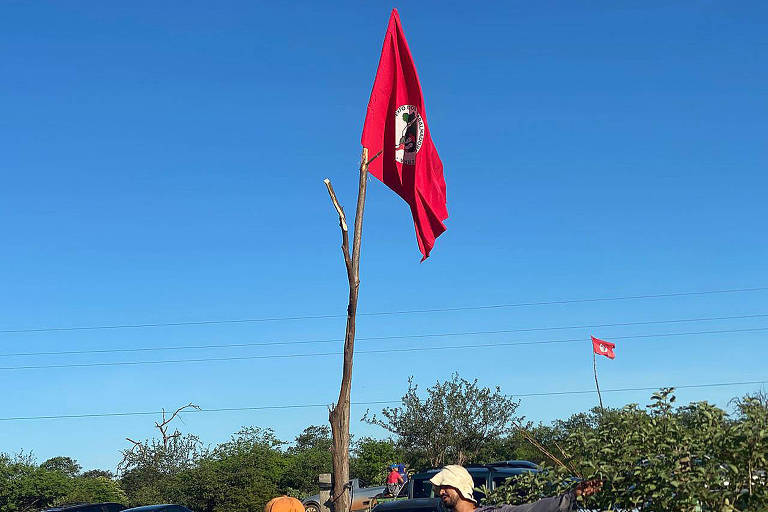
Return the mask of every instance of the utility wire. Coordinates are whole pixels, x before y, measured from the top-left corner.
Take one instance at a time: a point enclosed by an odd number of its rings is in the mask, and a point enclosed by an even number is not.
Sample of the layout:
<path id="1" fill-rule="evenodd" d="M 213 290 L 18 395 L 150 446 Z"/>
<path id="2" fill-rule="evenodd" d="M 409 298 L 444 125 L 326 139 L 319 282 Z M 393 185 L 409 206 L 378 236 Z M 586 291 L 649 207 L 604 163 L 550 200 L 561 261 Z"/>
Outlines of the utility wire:
<path id="1" fill-rule="evenodd" d="M 768 314 L 754 314 L 751 315 L 707 317 L 646 321 L 563 326 L 557 326 L 496 330 L 434 333 L 361 337 L 356 337 L 356 341 L 429 338 L 436 337 L 446 337 L 467 336 L 560 330 L 587 329 L 610 327 L 666 324 L 711 321 L 766 318 Z M 144 352 L 153 351 L 229 348 L 260 346 L 291 345 L 326 343 L 343 343 L 342 339 L 335 338 L 331 339 L 323 339 L 272 341 L 220 344 L 190 345 L 155 347 L 140 347 L 128 348 L 51 351 L 0 353 L 0 357 L 58 355 Z"/>
<path id="2" fill-rule="evenodd" d="M 367 312 L 358 312 L 357 316 L 381 316 L 483 310 L 522 307 L 616 301 L 650 299 L 735 293 L 758 292 L 768 290 L 768 286 L 763 287 L 663 293 L 653 294 L 553 300 L 471 306 Z M 306 320 L 340 318 L 345 318 L 347 314 L 317 314 L 313 315 L 283 316 L 239 319 L 211 320 L 175 322 L 141 323 L 61 327 L 48 327 L 0 330 L 0 334 L 78 331 L 116 329 L 211 325 Z"/>
<path id="3" fill-rule="evenodd" d="M 162 414 L 162 411 L 140 411 L 138 412 L 89 413 L 79 414 L 31 416 L 7 417 L 0 418 L 0 421 L 34 420 L 43 419 L 67 419 L 84 418 L 105 417 L 138 416 Z M 289 409 L 328 407 L 328 404 L 284 404 L 280 405 L 244 407 L 223 408 L 201 409 L 203 408 L 180 411 L 180 415 L 192 412 L 223 412 L 246 411 Z M 351 405 L 377 405 L 398 403 L 401 401 L 398 400 L 394 401 L 351 402 Z"/>
<path id="4" fill-rule="evenodd" d="M 11 421 L 57 419 L 95 418 L 100 417 L 139 416 L 161 414 L 161 411 L 140 411 L 134 412 L 95 413 L 52 415 L 0 417 L 0 421 Z M 328 404 L 283 404 L 279 405 L 262 406 L 200 409 L 183 410 L 180 414 L 212 413 L 223 412 L 272 410 L 328 407 Z M 768 380 L 753 380 L 749 381 L 724 382 L 670 386 L 678 389 L 721 387 L 762 384 L 768 383 Z M 572 390 L 552 392 L 543 392 L 519 394 L 510 394 L 514 397 L 531 397 L 552 396 L 595 393 L 595 390 Z M 658 390 L 660 387 L 625 387 L 601 390 L 605 392 L 619 392 L 652 391 Z M 383 400 L 379 401 L 352 402 L 351 405 L 381 405 L 401 403 L 401 400 Z"/>
<path id="5" fill-rule="evenodd" d="M 42 369 L 127 366 L 181 363 L 214 362 L 267 359 L 285 359 L 305 357 L 317 357 L 342 355 L 342 352 L 324 352 L 322 353 L 290 354 L 278 354 L 243 356 L 178 359 L 137 361 L 98 362 L 37 365 L 25 365 L 0 367 L 0 371 Z M 561 340 L 552 340 L 492 343 L 461 345 L 430 347 L 393 348 L 388 349 L 366 350 L 357 351 L 357 354 L 374 354 L 447 350 L 526 345 L 554 344 L 561 343 L 586 343 L 584 337 Z M 666 336 L 680 336 L 767 331 L 768 327 L 753 328 L 669 333 L 644 334 L 627 336 L 612 336 L 611 340 L 651 338 Z"/>

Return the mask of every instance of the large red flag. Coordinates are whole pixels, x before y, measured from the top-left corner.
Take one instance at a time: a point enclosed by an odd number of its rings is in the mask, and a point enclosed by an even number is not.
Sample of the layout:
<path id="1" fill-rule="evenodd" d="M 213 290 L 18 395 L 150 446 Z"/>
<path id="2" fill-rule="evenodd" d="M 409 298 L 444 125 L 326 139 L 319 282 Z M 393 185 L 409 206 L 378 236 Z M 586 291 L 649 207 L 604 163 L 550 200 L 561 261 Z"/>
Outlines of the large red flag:
<path id="1" fill-rule="evenodd" d="M 431 138 L 424 109 L 424 102 L 416 69 L 402 28 L 397 10 L 393 8 L 387 30 L 376 76 L 368 106 L 361 141 L 372 156 L 382 150 L 382 155 L 370 164 L 369 171 L 404 199 L 410 206 L 415 225 L 419 248 L 423 256 L 422 261 L 428 257 L 436 238 L 446 229 L 443 222 L 448 216 L 446 205 L 446 187 L 443 175 L 443 166 Z"/>
<path id="2" fill-rule="evenodd" d="M 591 336 L 592 341 L 593 345 L 593 350 L 595 354 L 603 355 L 611 359 L 615 359 L 615 352 L 614 354 L 615 345 L 614 343 L 608 342 Z"/>

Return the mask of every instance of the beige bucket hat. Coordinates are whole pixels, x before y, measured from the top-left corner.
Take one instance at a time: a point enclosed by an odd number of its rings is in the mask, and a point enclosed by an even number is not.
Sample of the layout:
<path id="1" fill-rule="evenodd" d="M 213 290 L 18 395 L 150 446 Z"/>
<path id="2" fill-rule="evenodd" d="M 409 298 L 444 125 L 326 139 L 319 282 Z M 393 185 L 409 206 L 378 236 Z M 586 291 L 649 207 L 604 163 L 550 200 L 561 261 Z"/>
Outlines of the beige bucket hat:
<path id="1" fill-rule="evenodd" d="M 435 486 L 449 486 L 455 488 L 460 493 L 462 497 L 477 504 L 476 500 L 473 496 L 474 481 L 468 471 L 463 467 L 459 465 L 447 465 L 439 472 L 429 480 Z"/>

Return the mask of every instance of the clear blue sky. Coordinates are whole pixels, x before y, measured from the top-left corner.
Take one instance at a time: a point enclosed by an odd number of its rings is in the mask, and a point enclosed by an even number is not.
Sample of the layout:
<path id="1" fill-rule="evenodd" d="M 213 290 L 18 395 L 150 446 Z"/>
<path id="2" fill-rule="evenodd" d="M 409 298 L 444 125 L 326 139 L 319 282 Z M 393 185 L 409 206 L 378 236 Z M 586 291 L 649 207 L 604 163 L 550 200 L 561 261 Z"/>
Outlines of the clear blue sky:
<path id="1" fill-rule="evenodd" d="M 321 180 L 329 176 L 348 212 L 353 211 L 360 133 L 391 4 L 368 2 L 5 2 L 0 5 L 0 329 L 176 322 L 344 313 L 347 293 L 336 217 Z M 406 204 L 379 182 L 371 180 L 365 220 L 360 311 L 368 312 L 768 286 L 767 43 L 768 7 L 762 2 L 440 2 L 400 5 L 401 17 L 421 78 L 432 135 L 445 166 L 450 219 L 429 260 L 422 264 Z M 768 379 L 766 331 L 672 336 L 663 333 L 768 327 L 768 318 L 419 339 L 359 340 L 359 350 L 584 338 L 582 342 L 403 353 L 357 354 L 353 401 L 398 399 L 410 374 L 424 387 L 456 371 L 512 393 L 588 390 L 593 386 L 589 333 L 617 342 L 617 359 L 598 361 L 604 388 L 641 387 Z M 339 356 L 103 367 L 9 370 L 11 366 L 335 352 L 339 343 L 143 352 L 0 357 L 1 417 L 160 410 L 193 401 L 205 408 L 331 403 L 339 390 Z M 768 292 L 756 292 L 360 318 L 360 337 L 530 328 L 768 314 Z M 0 334 L 1 353 L 13 353 L 341 338 L 343 318 L 135 329 Z M 86 467 L 114 468 L 126 438 L 151 436 L 153 416 L 0 422 L 0 451 L 34 450 L 40 460 L 57 455 L 75 456 Z M 326 424 L 325 408 L 190 414 L 178 426 L 214 444 L 244 425 L 270 426 L 288 440 L 309 424 Z M 519 411 L 534 421 L 549 421 L 595 405 L 594 394 L 525 397 Z M 725 408 L 729 398 L 760 386 L 681 389 L 680 401 L 709 400 Z M 605 393 L 606 405 L 645 402 L 650 392 Z M 365 407 L 353 409 L 353 434 L 384 434 L 358 421 Z M 622 335 L 661 335 L 621 340 Z"/>

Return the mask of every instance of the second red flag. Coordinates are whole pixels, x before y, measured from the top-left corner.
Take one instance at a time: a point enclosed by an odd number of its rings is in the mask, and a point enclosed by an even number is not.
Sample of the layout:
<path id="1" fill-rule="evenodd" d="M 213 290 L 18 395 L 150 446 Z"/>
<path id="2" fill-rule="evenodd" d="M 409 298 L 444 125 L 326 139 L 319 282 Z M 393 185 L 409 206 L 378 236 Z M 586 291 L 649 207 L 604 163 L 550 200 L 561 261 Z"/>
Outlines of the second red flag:
<path id="1" fill-rule="evenodd" d="M 616 344 L 609 342 L 591 336 L 592 341 L 593 345 L 593 349 L 594 353 L 605 356 L 611 359 L 615 358 L 614 348 Z"/>

